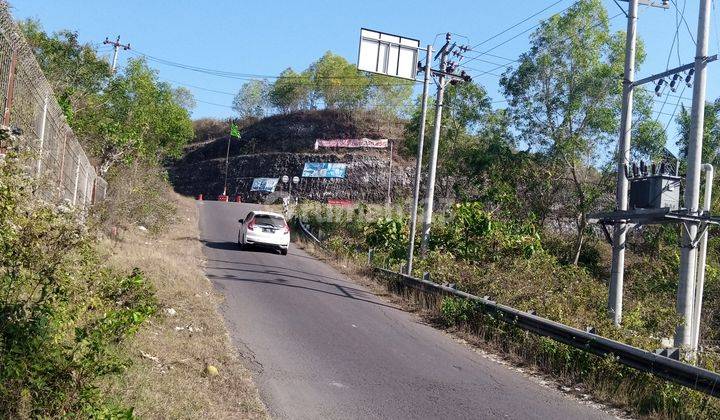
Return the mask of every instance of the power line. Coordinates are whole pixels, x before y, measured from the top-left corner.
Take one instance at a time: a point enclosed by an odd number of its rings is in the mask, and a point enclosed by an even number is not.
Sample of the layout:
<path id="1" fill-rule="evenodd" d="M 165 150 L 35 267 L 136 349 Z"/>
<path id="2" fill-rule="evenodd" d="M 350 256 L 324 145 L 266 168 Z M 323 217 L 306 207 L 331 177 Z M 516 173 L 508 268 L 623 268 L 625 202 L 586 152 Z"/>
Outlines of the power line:
<path id="1" fill-rule="evenodd" d="M 470 51 L 500 36 L 517 27 L 531 19 L 541 14 L 551 8 L 566 0 L 559 0 L 554 3 L 535 13 L 527 17 L 513 25 L 490 37 L 470 47 Z"/>
<path id="2" fill-rule="evenodd" d="M 169 66 L 219 77 L 249 81 L 253 80 L 274 79 L 297 79 L 303 81 L 300 83 L 309 84 L 304 81 L 308 78 L 302 75 L 294 76 L 271 75 L 263 74 L 234 72 L 214 69 L 185 64 L 157 57 L 135 50 L 131 52 L 150 61 Z M 369 77 L 359 74 L 355 76 L 313 76 L 312 80 L 360 80 L 367 81 Z M 405 81 L 381 83 L 369 83 L 374 86 L 385 86 L 406 85 L 419 82 L 412 80 Z M 363 86 L 366 84 L 358 84 L 357 86 Z M 344 85 L 348 87 L 354 85 Z"/>
<path id="3" fill-rule="evenodd" d="M 481 53 L 474 57 L 472 57 L 463 63 L 460 63 L 459 66 L 462 66 L 470 62 L 475 60 L 502 45 L 528 32 L 541 26 L 542 22 L 534 26 L 493 47 Z M 522 62 L 522 57 L 509 62 L 507 65 L 499 65 L 489 70 L 481 72 L 482 73 L 472 75 L 473 78 L 492 73 L 503 68 L 507 69 L 511 68 L 511 64 Z M 619 13 L 608 18 L 608 22 L 618 17 L 623 15 L 623 13 Z M 568 37 L 553 44 L 555 45 L 561 42 L 569 41 L 573 37 Z M 589 28 L 592 28 L 590 29 L 603 25 L 605 22 L 599 22 Z M 559 12 L 556 15 L 564 12 L 571 8 L 574 4 Z"/>
<path id="4" fill-rule="evenodd" d="M 233 107 L 228 105 L 220 104 L 212 102 L 196 99 L 195 100 L 195 101 L 200 103 L 222 107 L 226 108 L 233 109 Z"/>
<path id="5" fill-rule="evenodd" d="M 690 37 L 694 44 L 696 44 L 696 41 L 693 35 L 688 23 L 685 18 L 684 13 L 681 13 L 681 19 L 684 23 Z M 679 9 L 675 0 L 670 0 L 677 10 L 678 9 Z"/>

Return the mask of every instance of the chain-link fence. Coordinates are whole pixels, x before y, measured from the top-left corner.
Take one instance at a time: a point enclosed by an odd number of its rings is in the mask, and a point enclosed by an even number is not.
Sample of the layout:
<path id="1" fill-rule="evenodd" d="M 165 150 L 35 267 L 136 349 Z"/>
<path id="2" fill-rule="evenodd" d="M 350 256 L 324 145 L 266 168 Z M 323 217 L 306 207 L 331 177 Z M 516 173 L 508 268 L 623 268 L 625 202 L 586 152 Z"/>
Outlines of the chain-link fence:
<path id="1" fill-rule="evenodd" d="M 73 205 L 85 208 L 104 199 L 106 195 L 107 184 L 96 172 L 67 122 L 63 112 L 29 45 L 9 13 L 8 5 L 4 0 L 0 0 L 0 104 L 3 104 L 1 119 L 2 125 L 8 126 L 21 137 L 26 144 L 21 145 L 33 151 L 29 168 L 42 182 L 42 193 L 47 199 L 57 198 L 67 200 Z"/>

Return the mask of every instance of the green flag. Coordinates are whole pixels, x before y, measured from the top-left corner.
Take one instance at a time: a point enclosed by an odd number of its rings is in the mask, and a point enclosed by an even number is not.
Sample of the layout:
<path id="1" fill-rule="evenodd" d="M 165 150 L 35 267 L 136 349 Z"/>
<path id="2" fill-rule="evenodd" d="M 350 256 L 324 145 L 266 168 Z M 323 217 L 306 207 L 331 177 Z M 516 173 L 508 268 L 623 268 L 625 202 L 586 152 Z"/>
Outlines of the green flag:
<path id="1" fill-rule="evenodd" d="M 231 123 L 230 131 L 230 135 L 231 137 L 240 138 L 240 135 L 238 127 L 233 123 Z"/>

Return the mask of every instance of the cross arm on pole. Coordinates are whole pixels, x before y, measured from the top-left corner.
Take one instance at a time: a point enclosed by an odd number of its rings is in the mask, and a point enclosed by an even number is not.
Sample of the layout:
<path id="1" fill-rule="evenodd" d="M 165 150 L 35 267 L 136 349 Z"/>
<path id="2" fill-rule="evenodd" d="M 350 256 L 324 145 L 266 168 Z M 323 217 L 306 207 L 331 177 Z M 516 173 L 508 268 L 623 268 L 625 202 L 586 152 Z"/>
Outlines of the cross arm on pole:
<path id="1" fill-rule="evenodd" d="M 663 72 L 653 75 L 647 77 L 636 81 L 631 84 L 633 87 L 645 84 L 653 81 L 659 79 L 675 74 L 688 70 L 693 69 L 696 63 L 690 63 L 671 69 L 667 70 Z M 705 63 L 709 63 L 717 60 L 719 55 L 715 54 L 704 58 Z"/>

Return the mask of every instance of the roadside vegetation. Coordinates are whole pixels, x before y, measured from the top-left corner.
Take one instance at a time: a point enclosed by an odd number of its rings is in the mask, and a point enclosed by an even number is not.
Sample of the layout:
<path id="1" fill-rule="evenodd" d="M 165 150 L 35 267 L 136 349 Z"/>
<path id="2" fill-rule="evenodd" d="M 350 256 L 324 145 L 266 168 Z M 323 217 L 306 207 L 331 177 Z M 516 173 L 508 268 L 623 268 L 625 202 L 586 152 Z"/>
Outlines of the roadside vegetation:
<path id="1" fill-rule="evenodd" d="M 190 112 L 195 103 L 189 92 L 160 81 L 155 71 L 140 59 L 132 60 L 116 74 L 92 46 L 78 42 L 77 34 L 67 30 L 47 35 L 37 21 L 28 20 L 20 24 L 69 122 L 91 161 L 109 183 L 106 200 L 85 212 L 41 194 L 37 186 L 48 180 L 30 178 L 26 165 L 32 156 L 21 146 L 30 142 L 0 131 L 0 144 L 6 154 L 0 158 L 0 367 L 0 418 L 132 418 L 136 416 L 184 418 L 267 418 L 249 374 L 237 356 L 218 310 L 219 300 L 202 274 L 196 215 L 192 205 L 171 192 L 163 164 L 179 155 L 194 135 Z"/>
<path id="2" fill-rule="evenodd" d="M 127 360 L 119 350 L 119 346 L 135 333 L 147 319 L 156 313 L 157 303 L 152 284 L 141 270 L 133 268 L 119 270 L 104 263 L 97 245 L 97 232 L 86 224 L 83 216 L 69 208 L 36 200 L 33 195 L 34 181 L 27 176 L 16 140 L 2 132 L 10 146 L 8 153 L 0 163 L 0 295 L 0 417 L 7 418 L 132 416 L 130 407 L 112 404 L 100 390 L 97 382 L 104 377 L 122 372 L 127 366 Z"/>

